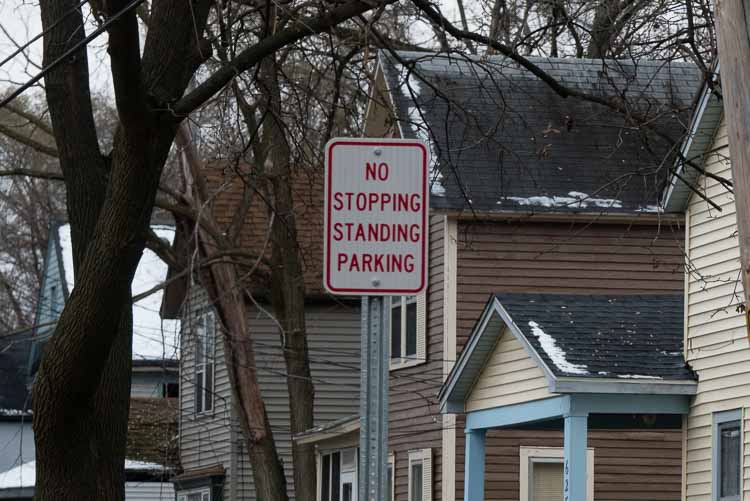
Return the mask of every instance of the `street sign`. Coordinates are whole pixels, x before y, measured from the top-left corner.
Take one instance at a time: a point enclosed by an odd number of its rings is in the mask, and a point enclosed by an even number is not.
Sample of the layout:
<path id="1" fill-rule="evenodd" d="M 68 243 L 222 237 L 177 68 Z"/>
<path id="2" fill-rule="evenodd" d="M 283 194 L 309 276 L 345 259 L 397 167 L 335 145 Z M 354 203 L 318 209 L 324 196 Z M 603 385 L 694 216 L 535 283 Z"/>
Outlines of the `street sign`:
<path id="1" fill-rule="evenodd" d="M 325 152 L 324 251 L 324 285 L 331 294 L 352 295 L 413 295 L 422 292 L 427 285 L 428 216 L 429 204 L 429 148 L 420 140 L 335 138 L 328 142 Z"/>

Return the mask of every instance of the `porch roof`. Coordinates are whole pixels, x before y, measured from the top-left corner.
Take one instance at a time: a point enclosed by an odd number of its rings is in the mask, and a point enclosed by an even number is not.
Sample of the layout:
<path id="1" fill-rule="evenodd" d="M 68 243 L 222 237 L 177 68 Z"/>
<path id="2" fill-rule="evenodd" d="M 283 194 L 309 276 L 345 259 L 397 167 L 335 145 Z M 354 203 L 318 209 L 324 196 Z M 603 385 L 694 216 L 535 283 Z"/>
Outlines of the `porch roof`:
<path id="1" fill-rule="evenodd" d="M 533 361 L 543 370 L 551 393 L 621 393 L 692 394 L 695 390 L 695 375 L 686 364 L 682 353 L 683 295 L 620 295 L 616 296 L 557 294 L 496 294 L 491 297 L 466 346 L 440 393 L 441 408 L 447 412 L 459 412 L 503 332 L 509 332 L 516 337 Z"/>

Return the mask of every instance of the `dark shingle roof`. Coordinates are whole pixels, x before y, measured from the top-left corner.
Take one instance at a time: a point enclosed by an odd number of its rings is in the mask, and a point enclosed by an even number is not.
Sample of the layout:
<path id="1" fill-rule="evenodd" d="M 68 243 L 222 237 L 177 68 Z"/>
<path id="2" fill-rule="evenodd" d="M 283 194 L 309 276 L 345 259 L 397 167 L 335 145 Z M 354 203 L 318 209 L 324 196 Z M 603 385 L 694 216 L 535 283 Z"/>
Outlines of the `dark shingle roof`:
<path id="1" fill-rule="evenodd" d="M 26 413 L 31 407 L 26 384 L 27 380 L 27 371 L 30 347 L 30 334 L 27 330 L 18 334 L 0 336 L 0 418 L 20 416 L 19 411 Z"/>
<path id="2" fill-rule="evenodd" d="M 604 378 L 694 380 L 695 376 L 685 363 L 682 352 L 683 342 L 683 295 L 627 295 L 617 296 L 554 294 L 497 294 L 496 297 L 533 348 L 556 376 L 579 376 Z"/>
<path id="3" fill-rule="evenodd" d="M 470 61 L 462 57 L 400 51 L 399 57 L 416 71 L 419 77 L 385 52 L 380 58 L 404 137 L 429 139 L 436 159 L 431 205 L 436 208 L 496 211 L 537 212 L 541 211 L 612 212 L 652 211 L 657 204 L 670 162 L 663 162 L 673 147 L 650 131 L 629 129 L 623 117 L 603 106 L 573 98 L 562 99 L 544 83 L 503 56 L 492 56 Z M 625 101 L 632 111 L 651 117 L 661 129 L 678 142 L 683 132 L 688 110 L 699 87 L 700 73 L 692 64 L 649 61 L 634 62 L 547 58 L 528 58 L 565 86 L 596 95 Z"/>

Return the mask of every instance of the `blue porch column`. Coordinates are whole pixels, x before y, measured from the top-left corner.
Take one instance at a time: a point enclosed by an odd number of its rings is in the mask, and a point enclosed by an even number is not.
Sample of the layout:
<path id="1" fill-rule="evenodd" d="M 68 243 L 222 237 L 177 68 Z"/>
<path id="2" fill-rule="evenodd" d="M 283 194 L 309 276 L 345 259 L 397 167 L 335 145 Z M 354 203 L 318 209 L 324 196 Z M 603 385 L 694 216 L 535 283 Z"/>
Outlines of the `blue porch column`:
<path id="1" fill-rule="evenodd" d="M 485 462 L 485 443 L 486 429 L 467 429 L 465 433 L 465 465 L 464 488 L 464 501 L 484 501 L 484 484 Z"/>
<path id="2" fill-rule="evenodd" d="M 587 414 L 583 413 L 579 415 L 564 415 L 564 476 L 563 497 L 564 501 L 587 501 L 587 495 Z"/>

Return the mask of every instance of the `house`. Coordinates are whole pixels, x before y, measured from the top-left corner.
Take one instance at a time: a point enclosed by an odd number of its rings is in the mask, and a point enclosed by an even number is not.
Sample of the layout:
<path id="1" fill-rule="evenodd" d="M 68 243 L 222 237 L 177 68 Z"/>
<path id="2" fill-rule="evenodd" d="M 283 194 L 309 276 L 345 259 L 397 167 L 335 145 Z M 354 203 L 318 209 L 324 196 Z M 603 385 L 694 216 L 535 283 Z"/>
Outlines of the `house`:
<path id="1" fill-rule="evenodd" d="M 158 291 L 135 302 L 133 306 L 133 359 L 130 409 L 125 467 L 126 475 L 126 499 L 141 500 L 174 500 L 174 491 L 169 478 L 179 471 L 177 444 L 178 345 L 176 335 L 180 325 L 174 320 L 162 321 L 159 314 L 162 292 Z M 44 272 L 33 329 L 0 338 L 0 499 L 31 499 L 34 493 L 35 479 L 35 451 L 32 425 L 31 388 L 44 346 L 54 330 L 54 325 L 74 284 L 72 253 L 69 224 L 56 224 L 51 229 L 44 261 Z M 166 280 L 167 268 L 153 252 L 146 250 L 134 277 L 133 294 L 140 295 Z M 154 230 L 159 237 L 172 241 L 174 230 L 171 226 L 155 226 Z"/>
<path id="2" fill-rule="evenodd" d="M 178 501 L 216 501 L 221 499 L 250 500 L 256 499 L 248 450 L 237 416 L 237 401 L 231 388 L 222 333 L 207 295 L 197 278 L 192 284 L 176 282 L 167 292 L 171 307 L 165 310 L 166 315 L 181 319 L 180 396 L 180 418 L 179 451 L 183 473 L 174 479 Z M 322 180 L 313 173 L 303 173 L 303 178 L 295 178 L 294 196 L 298 235 L 303 261 L 306 296 L 305 305 L 307 337 L 312 379 L 315 386 L 314 414 L 316 427 L 330 426 L 342 419 L 358 413 L 359 404 L 360 322 L 360 298 L 333 298 L 322 290 L 322 221 L 319 216 L 322 205 Z M 257 374 L 276 446 L 286 473 L 287 492 L 294 496 L 291 431 L 288 390 L 282 338 L 272 313 L 267 282 L 262 264 L 247 285 L 249 314 L 248 323 L 255 349 Z M 208 182 L 213 217 L 222 228 L 229 228 L 242 207 L 244 183 L 240 166 L 209 166 Z M 268 227 L 267 210 L 262 198 L 255 197 L 238 235 L 237 247 L 251 253 L 264 251 Z M 349 466 L 352 455 L 343 455 Z M 344 477 L 352 472 L 342 470 Z"/>
<path id="3" fill-rule="evenodd" d="M 683 446 L 685 450 L 684 460 L 683 497 L 686 501 L 746 499 L 750 492 L 750 465 L 747 453 L 750 434 L 747 421 L 750 404 L 750 347 L 746 317 L 742 307 L 744 300 L 743 286 L 740 279 L 740 257 L 734 196 L 728 183 L 732 178 L 726 125 L 717 68 L 714 81 L 704 86 L 692 118 L 690 133 L 682 147 L 682 157 L 692 161 L 693 165 L 677 161 L 675 175 L 665 192 L 664 205 L 668 210 L 685 212 L 685 230 L 686 276 L 685 280 L 684 355 L 698 377 L 697 391 L 684 422 Z M 678 182 L 677 176 L 681 177 L 688 183 Z"/>
<path id="4" fill-rule="evenodd" d="M 683 470 L 682 421 L 696 387 L 695 375 L 686 367 L 677 325 L 663 325 L 658 319 L 680 319 L 682 312 L 684 218 L 680 211 L 664 212 L 659 204 L 672 145 L 646 127 L 637 128 L 603 105 L 557 95 L 548 86 L 501 55 L 474 60 L 442 54 L 401 52 L 380 55 L 366 127 L 366 137 L 424 138 L 432 145 L 430 283 L 425 298 L 397 298 L 391 303 L 401 339 L 393 338 L 390 386 L 390 455 L 393 466 L 393 498 L 397 501 L 475 499 L 529 500 L 562 498 L 563 459 L 568 462 L 569 499 L 680 499 Z M 690 64 L 531 58 L 531 62 L 565 85 L 605 99 L 626 100 L 633 114 L 642 114 L 679 142 L 701 76 Z M 423 300 L 425 317 L 409 313 Z"/>

